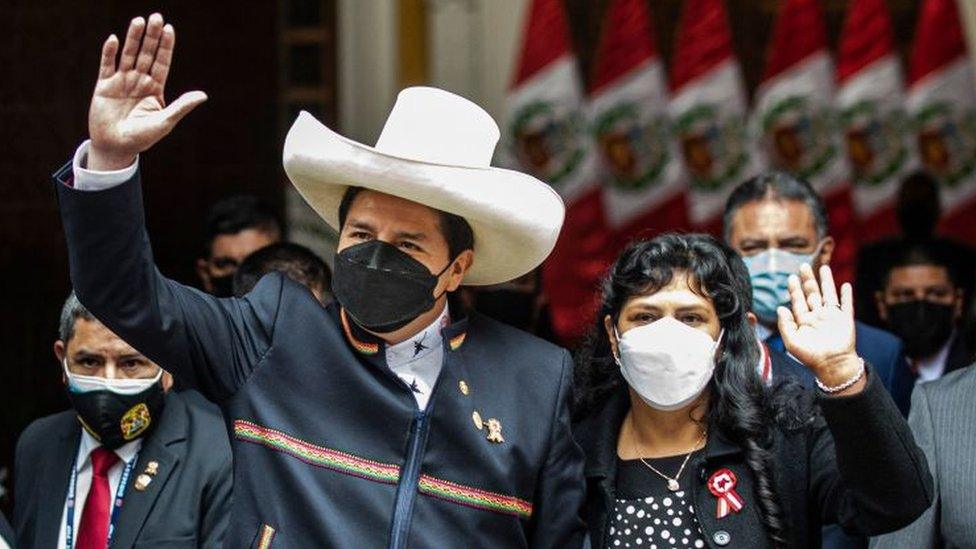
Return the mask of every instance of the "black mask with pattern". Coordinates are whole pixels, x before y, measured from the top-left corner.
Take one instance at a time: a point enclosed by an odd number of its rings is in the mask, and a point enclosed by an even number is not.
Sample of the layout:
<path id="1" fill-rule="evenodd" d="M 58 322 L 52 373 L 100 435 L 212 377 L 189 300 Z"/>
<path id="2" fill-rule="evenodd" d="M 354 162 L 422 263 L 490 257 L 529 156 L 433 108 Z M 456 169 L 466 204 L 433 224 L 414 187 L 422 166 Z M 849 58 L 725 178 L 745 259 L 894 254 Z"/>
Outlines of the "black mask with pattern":
<path id="1" fill-rule="evenodd" d="M 98 390 L 77 392 L 68 387 L 68 397 L 83 427 L 104 446 L 113 450 L 131 441 L 149 434 L 158 421 L 164 405 L 165 391 L 159 381 L 140 393 L 129 395 L 120 394 L 109 390 Z"/>

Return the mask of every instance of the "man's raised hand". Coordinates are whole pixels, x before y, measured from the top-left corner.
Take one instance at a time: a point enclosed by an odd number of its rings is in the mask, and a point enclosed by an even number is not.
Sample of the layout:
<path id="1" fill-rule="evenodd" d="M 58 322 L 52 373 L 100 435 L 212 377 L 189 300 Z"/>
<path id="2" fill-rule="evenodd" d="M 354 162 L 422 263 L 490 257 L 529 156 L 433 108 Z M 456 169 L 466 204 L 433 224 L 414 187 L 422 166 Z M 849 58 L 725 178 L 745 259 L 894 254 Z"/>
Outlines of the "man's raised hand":
<path id="1" fill-rule="evenodd" d="M 194 91 L 183 94 L 167 107 L 164 96 L 165 84 L 172 61 L 175 42 L 175 30 L 156 12 L 146 20 L 139 16 L 131 21 L 119 60 L 119 40 L 114 34 L 109 36 L 103 45 L 98 78 L 89 110 L 89 132 L 91 140 L 88 162 L 88 169 L 105 171 L 125 168 L 134 162 L 136 155 L 148 149 L 169 133 L 184 116 L 208 98 L 202 91 Z"/>

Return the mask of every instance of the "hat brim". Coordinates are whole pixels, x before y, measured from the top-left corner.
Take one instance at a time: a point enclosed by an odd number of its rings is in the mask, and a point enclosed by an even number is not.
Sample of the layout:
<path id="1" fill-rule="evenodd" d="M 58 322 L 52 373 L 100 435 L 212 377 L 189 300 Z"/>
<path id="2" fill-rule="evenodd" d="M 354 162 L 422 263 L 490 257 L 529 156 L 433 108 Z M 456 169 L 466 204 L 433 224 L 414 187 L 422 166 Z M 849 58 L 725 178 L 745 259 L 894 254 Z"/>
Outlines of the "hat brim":
<path id="1" fill-rule="evenodd" d="M 493 167 L 480 168 L 429 163 L 393 156 L 339 135 L 303 110 L 289 131 L 284 144 L 283 163 L 286 174 L 299 193 L 330 226 L 339 231 L 338 208 L 346 189 L 352 185 L 396 196 L 462 217 L 470 224 L 474 234 L 474 264 L 463 279 L 466 285 L 490 285 L 509 281 L 533 270 L 550 254 L 557 240 L 565 215 L 565 208 L 559 195 L 548 185 L 525 173 Z"/>

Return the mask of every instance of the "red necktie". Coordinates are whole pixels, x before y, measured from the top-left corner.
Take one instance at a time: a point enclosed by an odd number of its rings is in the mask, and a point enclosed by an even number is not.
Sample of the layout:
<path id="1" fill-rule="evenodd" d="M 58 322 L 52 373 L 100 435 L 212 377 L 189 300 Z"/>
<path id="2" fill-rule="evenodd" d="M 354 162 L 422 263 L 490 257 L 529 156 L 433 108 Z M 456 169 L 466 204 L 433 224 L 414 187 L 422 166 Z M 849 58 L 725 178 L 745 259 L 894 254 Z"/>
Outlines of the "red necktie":
<path id="1" fill-rule="evenodd" d="M 111 495 L 108 474 L 109 470 L 120 459 L 113 451 L 103 447 L 97 447 L 90 455 L 92 463 L 92 480 L 90 489 L 86 498 L 79 528 L 77 545 L 78 549 L 106 549 L 108 542 L 108 533 L 111 511 Z"/>

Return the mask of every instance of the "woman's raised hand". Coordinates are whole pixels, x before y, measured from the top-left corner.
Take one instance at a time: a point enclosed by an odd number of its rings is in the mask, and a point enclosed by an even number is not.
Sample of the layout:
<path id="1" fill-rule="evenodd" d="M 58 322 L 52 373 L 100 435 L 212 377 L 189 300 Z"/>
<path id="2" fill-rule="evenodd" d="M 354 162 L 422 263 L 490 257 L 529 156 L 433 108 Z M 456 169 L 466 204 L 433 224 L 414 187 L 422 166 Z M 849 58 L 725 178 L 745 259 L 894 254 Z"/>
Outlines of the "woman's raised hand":
<path id="1" fill-rule="evenodd" d="M 820 281 L 818 282 L 811 267 L 805 263 L 801 267 L 799 276 L 791 275 L 788 282 L 792 308 L 778 307 L 778 327 L 786 349 L 794 357 L 814 372 L 824 385 L 831 387 L 840 385 L 856 377 L 861 367 L 861 362 L 855 351 L 855 327 L 853 311 L 853 292 L 850 283 L 842 284 L 839 297 L 830 266 L 820 267 Z M 863 383 L 854 386 L 859 390 Z"/>

